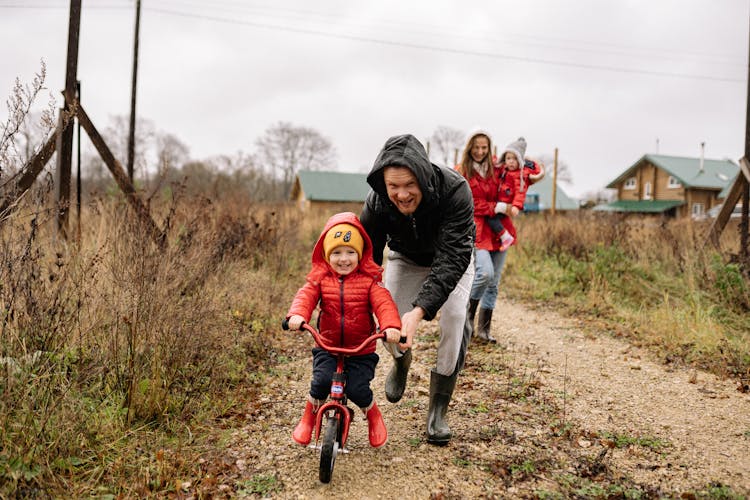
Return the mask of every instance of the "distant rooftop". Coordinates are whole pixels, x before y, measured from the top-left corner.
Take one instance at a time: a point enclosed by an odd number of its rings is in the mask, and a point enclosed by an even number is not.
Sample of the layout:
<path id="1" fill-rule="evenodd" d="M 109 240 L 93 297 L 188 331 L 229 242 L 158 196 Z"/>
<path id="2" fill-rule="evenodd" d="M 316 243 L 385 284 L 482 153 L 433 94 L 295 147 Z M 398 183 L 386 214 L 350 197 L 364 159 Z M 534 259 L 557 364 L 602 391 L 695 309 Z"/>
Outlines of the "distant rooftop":
<path id="1" fill-rule="evenodd" d="M 312 201 L 359 202 L 364 201 L 370 188 L 366 181 L 366 174 L 358 173 L 350 173 L 327 171 L 299 171 L 297 175 L 298 180 L 292 190 L 292 197 L 296 196 L 297 189 L 301 189 L 306 199 Z"/>
<path id="2" fill-rule="evenodd" d="M 703 159 L 703 169 L 701 170 L 701 158 L 684 157 L 650 154 L 646 154 L 638 160 L 607 186 L 607 188 L 616 188 L 617 184 L 631 177 L 636 169 L 644 162 L 649 162 L 673 176 L 686 188 L 723 189 L 735 178 L 739 170 L 739 166 L 735 163 L 728 159 L 721 160 Z"/>

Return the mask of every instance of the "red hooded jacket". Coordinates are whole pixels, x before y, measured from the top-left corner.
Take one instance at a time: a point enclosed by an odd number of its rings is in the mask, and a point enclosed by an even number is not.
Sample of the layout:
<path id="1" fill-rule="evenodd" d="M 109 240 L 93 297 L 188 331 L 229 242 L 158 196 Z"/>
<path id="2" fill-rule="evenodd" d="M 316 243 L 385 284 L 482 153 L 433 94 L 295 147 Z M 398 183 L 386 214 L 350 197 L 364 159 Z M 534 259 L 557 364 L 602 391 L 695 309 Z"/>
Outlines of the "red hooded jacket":
<path id="1" fill-rule="evenodd" d="M 535 162 L 527 161 L 523 169 L 523 187 L 522 189 L 521 168 L 514 171 L 507 170 L 504 164 L 494 166 L 486 179 L 476 173 L 471 179 L 467 179 L 472 193 L 474 204 L 474 219 L 476 227 L 476 248 L 491 251 L 499 251 L 500 241 L 487 223 L 486 218 L 495 215 L 495 208 L 498 200 L 523 210 L 524 203 L 528 186 L 541 179 L 544 174 L 542 167 Z M 517 240 L 517 233 L 511 217 L 504 217 L 502 221 L 503 226 L 515 239 L 513 245 Z M 460 165 L 455 168 L 461 171 Z"/>
<path id="2" fill-rule="evenodd" d="M 370 239 L 356 215 L 350 212 L 335 214 L 328 220 L 315 245 L 312 256 L 312 268 L 303 287 L 299 289 L 286 316 L 299 315 L 309 321 L 313 311 L 319 304 L 318 329 L 329 344 L 350 348 L 358 346 L 362 341 L 375 332 L 374 314 L 382 331 L 388 328 L 401 328 L 400 315 L 390 293 L 382 283 L 382 268 L 373 261 L 373 247 Z M 324 258 L 323 241 L 328 230 L 333 226 L 342 223 L 351 224 L 359 230 L 364 242 L 361 261 L 353 272 L 345 276 L 338 275 Z M 362 354 L 374 352 L 377 346 L 373 343 L 364 350 Z"/>

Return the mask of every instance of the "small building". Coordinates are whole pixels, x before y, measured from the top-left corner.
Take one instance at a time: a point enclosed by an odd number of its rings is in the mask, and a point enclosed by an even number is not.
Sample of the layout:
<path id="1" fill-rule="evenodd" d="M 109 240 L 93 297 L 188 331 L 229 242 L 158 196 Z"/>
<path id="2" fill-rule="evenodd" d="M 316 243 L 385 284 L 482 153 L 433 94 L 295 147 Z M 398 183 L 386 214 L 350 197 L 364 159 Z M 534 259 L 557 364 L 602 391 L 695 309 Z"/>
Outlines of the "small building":
<path id="1" fill-rule="evenodd" d="M 675 217 L 703 217 L 708 210 L 722 203 L 722 194 L 736 177 L 739 171 L 739 166 L 730 160 L 715 160 L 699 158 L 646 154 L 606 186 L 617 191 L 616 201 L 605 205 L 599 205 L 593 210 L 650 214 L 658 214 Z"/>
<path id="2" fill-rule="evenodd" d="M 527 191 L 526 200 L 524 207 L 524 212 L 544 211 L 548 211 L 552 209 L 553 187 L 554 183 L 552 173 L 548 171 L 542 179 L 530 186 Z M 561 211 L 578 210 L 579 206 L 578 202 L 570 198 L 557 182 L 555 197 L 555 205 L 556 211 Z"/>
<path id="3" fill-rule="evenodd" d="M 370 189 L 366 181 L 367 175 L 362 173 L 351 173 L 328 171 L 299 171 L 294 182 L 290 195 L 290 200 L 296 202 L 300 209 L 306 210 L 313 208 L 329 209 L 337 211 L 352 210 L 354 205 L 363 203 Z"/>

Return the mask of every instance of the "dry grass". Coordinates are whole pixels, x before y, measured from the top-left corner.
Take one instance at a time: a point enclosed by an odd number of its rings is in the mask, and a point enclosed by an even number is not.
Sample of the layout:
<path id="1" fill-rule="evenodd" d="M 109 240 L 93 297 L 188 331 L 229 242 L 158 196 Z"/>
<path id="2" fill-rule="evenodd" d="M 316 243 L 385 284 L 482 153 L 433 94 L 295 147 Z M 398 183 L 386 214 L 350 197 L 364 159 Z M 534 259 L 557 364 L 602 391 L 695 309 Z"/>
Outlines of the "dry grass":
<path id="1" fill-rule="evenodd" d="M 205 443 L 191 431 L 230 411 L 253 385 L 252 381 L 269 365 L 269 332 L 276 330 L 282 310 L 307 268 L 306 254 L 315 218 L 300 221 L 298 212 L 285 206 L 255 206 L 235 201 L 217 205 L 199 197 L 162 207 L 161 222 L 169 225 L 165 250 L 152 243 L 121 199 L 97 199 L 83 212 L 81 245 L 55 238 L 50 212 L 23 206 L 0 229 L 0 429 L 0 496 L 69 492 L 79 495 L 109 493 L 137 496 L 173 490 L 180 473 L 190 469 Z"/>
<path id="2" fill-rule="evenodd" d="M 723 232 L 721 254 L 710 245 L 704 245 L 708 226 L 687 220 L 669 221 L 659 219 L 625 218 L 617 215 L 582 212 L 574 215 L 526 216 L 521 221 L 520 246 L 511 257 L 504 282 L 509 294 L 517 290 L 529 297 L 540 298 L 562 304 L 615 334 L 627 336 L 638 343 L 654 346 L 667 360 L 693 363 L 723 375 L 744 378 L 750 376 L 750 265 L 738 264 L 739 236 L 736 226 L 730 226 Z"/>
<path id="3" fill-rule="evenodd" d="M 118 195 L 92 201 L 83 211 L 81 243 L 67 243 L 54 236 L 54 224 L 42 189 L 0 227 L 0 496 L 66 495 L 79 496 L 112 494 L 133 497 L 169 494 L 179 489 L 181 477 L 201 477 L 199 458 L 215 447 L 226 418 L 238 415 L 284 354 L 278 342 L 278 323 L 309 268 L 310 248 L 329 213 L 304 213 L 286 205 L 253 205 L 237 197 L 218 202 L 196 196 L 173 202 L 154 200 L 151 208 L 159 225 L 168 228 L 165 248 L 158 248 L 135 222 L 130 209 Z M 588 318 L 590 324 L 659 348 L 667 358 L 700 364 L 730 375 L 746 376 L 750 361 L 747 335 L 750 294 L 742 268 L 716 254 L 699 252 L 702 228 L 677 223 L 646 225 L 582 214 L 577 217 L 524 217 L 520 225 L 521 245 L 513 250 L 502 285 L 503 292 L 554 302 Z M 725 246 L 734 244 L 729 234 Z"/>

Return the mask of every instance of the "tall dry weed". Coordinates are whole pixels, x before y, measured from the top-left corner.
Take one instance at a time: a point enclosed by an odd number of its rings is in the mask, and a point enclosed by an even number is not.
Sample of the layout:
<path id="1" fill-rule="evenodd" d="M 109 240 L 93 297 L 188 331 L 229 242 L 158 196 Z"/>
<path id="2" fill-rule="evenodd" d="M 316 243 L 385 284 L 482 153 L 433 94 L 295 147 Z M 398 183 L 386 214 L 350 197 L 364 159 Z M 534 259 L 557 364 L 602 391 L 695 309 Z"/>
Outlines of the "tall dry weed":
<path id="1" fill-rule="evenodd" d="M 574 214 L 526 216 L 519 220 L 519 245 L 510 260 L 504 283 L 510 293 L 516 288 L 536 297 L 561 302 L 588 316 L 603 319 L 611 330 L 643 343 L 661 347 L 669 358 L 701 364 L 719 373 L 750 374 L 750 322 L 750 283 L 747 272 L 731 253 L 739 248 L 739 234 L 729 226 L 722 236 L 722 253 L 705 244 L 708 226 L 689 220 L 672 220 L 644 217 L 630 217 L 581 211 Z"/>
<path id="2" fill-rule="evenodd" d="M 93 201 L 83 214 L 81 245 L 54 238 L 53 222 L 41 212 L 23 218 L 19 213 L 0 227 L 0 393 L 0 479 L 0 495 L 49 488 L 60 492 L 72 478 L 91 473 L 116 491 L 151 491 L 167 486 L 149 483 L 151 461 L 130 455 L 134 465 L 128 470 L 100 461 L 101 454 L 128 454 L 127 441 L 138 440 L 144 429 L 163 428 L 171 433 L 182 433 L 196 418 L 223 410 L 235 397 L 229 391 L 251 375 L 245 367 L 261 367 L 269 352 L 268 331 L 277 329 L 279 307 L 292 293 L 305 262 L 297 211 L 285 206 L 255 206 L 238 202 L 219 205 L 204 199 L 186 199 L 161 209 L 169 221 L 166 248 L 153 243 L 119 196 Z"/>

